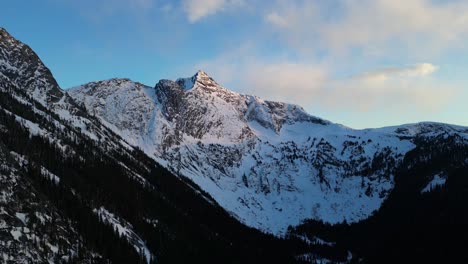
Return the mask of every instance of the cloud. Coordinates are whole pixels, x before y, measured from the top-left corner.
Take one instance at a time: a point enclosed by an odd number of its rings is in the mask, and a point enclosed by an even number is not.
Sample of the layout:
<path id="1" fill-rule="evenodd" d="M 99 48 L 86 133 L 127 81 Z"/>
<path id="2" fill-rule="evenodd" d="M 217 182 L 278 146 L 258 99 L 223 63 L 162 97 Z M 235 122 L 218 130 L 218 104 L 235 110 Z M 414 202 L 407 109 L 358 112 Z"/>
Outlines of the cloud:
<path id="1" fill-rule="evenodd" d="M 278 13 L 274 12 L 273 12 L 266 15 L 265 20 L 273 25 L 274 25 L 280 28 L 286 28 L 289 26 L 289 22 L 288 21 L 284 16 L 280 16 Z"/>
<path id="2" fill-rule="evenodd" d="M 244 0 L 184 0 L 183 4 L 183 8 L 188 17 L 189 22 L 194 23 L 208 16 L 212 15 L 230 8 L 237 7 L 244 5 Z"/>
<path id="3" fill-rule="evenodd" d="M 394 111 L 399 114 L 406 111 L 427 112 L 432 112 L 440 109 L 452 99 L 461 89 L 444 81 L 431 76 L 439 67 L 429 63 L 422 64 L 417 64 L 411 67 L 392 67 L 374 70 L 353 76 L 349 78 L 329 81 L 322 91 L 323 103 L 325 107 L 337 109 L 345 109 L 362 112 L 381 111 Z"/>
<path id="4" fill-rule="evenodd" d="M 418 49 L 439 49 L 462 44 L 468 32 L 468 1 L 402 0 L 348 0 L 324 1 L 290 1 L 278 0 L 264 15 L 264 20 L 278 35 L 279 39 L 297 50 L 316 50 L 318 46 L 341 52 L 361 48 L 382 52 L 393 48 L 397 45 L 403 49 L 409 48 Z"/>
<path id="5" fill-rule="evenodd" d="M 346 111 L 366 113 L 373 112 L 391 112 L 400 114 L 405 112 L 427 113 L 439 110 L 443 107 L 460 92 L 460 88 L 432 76 L 439 67 L 430 63 L 423 63 L 405 67 L 388 67 L 368 71 L 345 78 L 334 77 L 333 70 L 330 65 L 293 61 L 282 58 L 275 58 L 268 60 L 261 60 L 251 53 L 249 46 L 225 54 L 213 60 L 203 62 L 195 67 L 204 69 L 222 84 L 243 93 L 256 95 L 271 100 L 284 101 L 301 105 L 308 109 L 312 107 L 324 111 Z"/>
<path id="6" fill-rule="evenodd" d="M 385 81 L 390 78 L 403 77 L 415 77 L 426 76 L 430 75 L 436 71 L 437 71 L 439 67 L 434 65 L 430 63 L 423 63 L 408 67 L 402 67 L 404 68 L 393 67 L 385 68 L 369 72 L 364 73 L 353 77 L 355 79 L 359 79 L 363 81 Z"/>
<path id="7" fill-rule="evenodd" d="M 243 87 L 247 87 L 248 92 L 257 94 L 270 99 L 295 103 L 308 107 L 314 105 L 326 110 L 334 110 L 363 112 L 389 110 L 400 111 L 407 110 L 424 112 L 437 110 L 450 100 L 456 92 L 456 88 L 443 86 L 436 80 L 430 77 L 430 73 L 434 72 L 436 67 L 430 64 L 422 64 L 409 68 L 389 68 L 362 74 L 346 79 L 334 79 L 328 71 L 319 65 L 295 64 L 281 62 L 276 64 L 251 64 L 243 75 L 244 80 Z"/>
<path id="8" fill-rule="evenodd" d="M 284 101 L 297 103 L 303 105 L 319 100 L 319 96 L 323 96 L 323 90 L 328 79 L 326 70 L 317 65 L 310 65 L 298 63 L 283 62 L 273 63 L 263 63 L 249 64 L 242 75 L 242 91 L 246 93 L 251 93 L 269 99 L 280 101 Z"/>

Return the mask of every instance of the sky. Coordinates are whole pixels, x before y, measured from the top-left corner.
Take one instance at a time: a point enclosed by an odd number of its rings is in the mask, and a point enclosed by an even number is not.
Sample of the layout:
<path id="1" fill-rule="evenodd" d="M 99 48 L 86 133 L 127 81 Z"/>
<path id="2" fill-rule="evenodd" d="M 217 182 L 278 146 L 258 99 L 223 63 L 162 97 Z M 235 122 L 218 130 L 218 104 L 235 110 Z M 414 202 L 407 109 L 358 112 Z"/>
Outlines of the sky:
<path id="1" fill-rule="evenodd" d="M 424 121 L 434 121 L 468 126 L 468 1 L 463 0 L 207 0 L 16 0 L 3 2 L 0 25 L 17 38 L 31 46 L 51 70 L 61 87 L 65 89 L 89 82 L 123 76 L 153 87 L 158 80 L 192 76 L 200 68 L 225 87 L 236 92 L 255 95 L 266 99 L 297 104 L 305 108 L 310 114 L 355 128 L 379 127 Z"/>

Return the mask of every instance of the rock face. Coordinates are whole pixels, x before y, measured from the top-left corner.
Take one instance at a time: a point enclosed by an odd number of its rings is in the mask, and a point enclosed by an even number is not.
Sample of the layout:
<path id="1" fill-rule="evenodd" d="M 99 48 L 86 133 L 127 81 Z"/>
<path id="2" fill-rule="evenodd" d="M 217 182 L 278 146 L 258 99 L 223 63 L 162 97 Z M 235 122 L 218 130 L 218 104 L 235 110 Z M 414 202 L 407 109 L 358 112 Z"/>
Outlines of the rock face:
<path id="1" fill-rule="evenodd" d="M 0 27 L 0 78 L 6 82 L 10 82 L 23 89 L 27 93 L 38 101 L 45 105 L 52 102 L 56 102 L 61 99 L 64 94 L 59 87 L 48 68 L 43 64 L 35 52 L 31 48 L 12 37 L 7 31 Z"/>
<path id="2" fill-rule="evenodd" d="M 306 219 L 315 219 L 330 223 L 355 222 L 366 218 L 379 208 L 394 186 L 393 177 L 395 169 L 407 152 L 415 147 L 415 138 L 447 134 L 459 134 L 466 138 L 466 129 L 443 124 L 424 123 L 377 129 L 355 130 L 310 115 L 297 105 L 268 101 L 253 96 L 240 94 L 228 90 L 217 83 L 203 71 L 199 71 L 192 77 L 179 79 L 175 81 L 161 80 L 153 88 L 125 79 L 116 79 L 90 83 L 67 90 L 68 94 L 94 114 L 131 144 L 139 147 L 146 153 L 175 173 L 189 178 L 212 196 L 220 205 L 245 224 L 278 235 L 284 235 L 289 225 L 297 225 Z"/>

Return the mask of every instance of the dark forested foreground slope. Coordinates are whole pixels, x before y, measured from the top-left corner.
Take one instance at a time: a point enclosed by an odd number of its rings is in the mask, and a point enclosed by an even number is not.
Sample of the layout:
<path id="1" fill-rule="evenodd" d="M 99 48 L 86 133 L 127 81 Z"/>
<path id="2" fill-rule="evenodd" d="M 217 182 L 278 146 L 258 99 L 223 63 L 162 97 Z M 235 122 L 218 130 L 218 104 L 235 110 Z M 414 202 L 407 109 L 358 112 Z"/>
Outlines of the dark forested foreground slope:
<path id="1" fill-rule="evenodd" d="M 333 225 L 311 221 L 290 229 L 284 238 L 279 238 L 245 226 L 220 206 L 199 186 L 184 177 L 178 177 L 104 125 L 80 103 L 59 88 L 50 72 L 31 49 L 0 28 L 0 261 L 15 263 L 148 263 L 296 263 L 322 261 L 344 262 L 359 261 L 374 263 L 404 259 L 427 260 L 443 259 L 460 251 L 466 241 L 467 212 L 466 207 L 468 155 L 467 138 L 459 132 L 444 132 L 442 127 L 437 136 L 422 136 L 414 139 L 415 148 L 406 154 L 399 165 L 394 168 L 395 180 L 394 188 L 379 210 L 366 220 L 350 225 L 345 224 Z M 380 153 L 371 160 L 368 171 L 387 171 L 389 157 Z M 460 244 L 448 237 L 448 226 L 456 228 Z"/>

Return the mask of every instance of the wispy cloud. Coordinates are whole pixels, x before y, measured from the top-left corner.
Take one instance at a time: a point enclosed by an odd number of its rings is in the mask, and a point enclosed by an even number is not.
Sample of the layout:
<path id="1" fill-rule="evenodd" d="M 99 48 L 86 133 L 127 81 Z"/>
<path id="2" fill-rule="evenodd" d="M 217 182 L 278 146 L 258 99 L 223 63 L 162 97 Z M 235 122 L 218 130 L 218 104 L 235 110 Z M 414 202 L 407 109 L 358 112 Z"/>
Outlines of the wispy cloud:
<path id="1" fill-rule="evenodd" d="M 231 8 L 236 8 L 244 5 L 245 4 L 243 0 L 184 0 L 182 5 L 184 10 L 187 15 L 189 22 L 194 23 L 208 16 L 216 14 L 222 11 L 225 11 Z"/>
<path id="2" fill-rule="evenodd" d="M 390 67 L 371 70 L 346 78 L 337 78 L 333 76 L 333 70 L 329 64 L 316 64 L 300 62 L 291 62 L 287 59 L 261 60 L 254 56 L 249 56 L 250 50 L 244 47 L 236 51 L 232 51 L 212 60 L 201 63 L 196 67 L 205 69 L 222 83 L 236 87 L 238 91 L 250 94 L 254 94 L 272 100 L 287 101 L 308 107 L 312 105 L 317 106 L 326 111 L 347 110 L 357 112 L 382 111 L 411 111 L 420 112 L 435 111 L 441 108 L 460 92 L 460 88 L 431 76 L 440 68 L 430 63 L 423 63 L 405 67 Z M 239 60 L 241 55 L 244 59 Z"/>
<path id="3" fill-rule="evenodd" d="M 212 60 L 202 63 L 208 71 L 221 78 L 221 82 L 231 83 L 239 90 L 272 99 L 297 103 L 305 106 L 318 105 L 323 109 L 334 110 L 338 109 L 363 112 L 396 110 L 400 111 L 425 112 L 440 110 L 462 90 L 460 86 L 456 86 L 446 80 L 433 75 L 440 68 L 432 63 L 411 64 L 420 60 L 430 61 L 436 58 L 434 54 L 460 47 L 468 33 L 468 3 L 464 1 L 400 0 L 340 0 L 328 1 L 279 0 L 270 2 L 258 10 L 262 10 L 266 33 L 273 33 L 274 39 L 269 38 L 259 32 L 250 36 L 248 40 L 252 47 L 248 50 L 242 49 L 237 52 L 231 50 Z M 262 56 L 262 48 L 269 45 L 273 40 L 277 40 L 281 46 L 283 56 Z M 399 58 L 394 60 L 394 67 L 378 67 L 381 58 Z M 360 68 L 362 72 L 348 78 L 339 78 L 337 72 L 354 72 Z"/>
<path id="4" fill-rule="evenodd" d="M 332 110 L 365 112 L 384 111 L 431 112 L 444 107 L 461 93 L 463 89 L 442 75 L 448 71 L 442 57 L 444 53 L 462 49 L 468 34 L 468 2 L 457 0 L 450 1 L 428 0 L 343 0 L 321 1 L 297 0 L 248 1 L 242 0 L 100 0 L 94 1 L 84 0 L 75 5 L 86 5 L 86 11 L 100 19 L 106 16 L 118 17 L 122 14 L 129 15 L 136 31 L 141 32 L 134 41 L 156 48 L 169 58 L 178 54 L 181 49 L 191 50 L 189 64 L 196 64 L 191 70 L 204 69 L 229 88 L 270 99 L 300 104 L 307 108 L 318 105 L 323 111 Z M 218 22 L 224 24 L 227 14 L 237 16 L 232 30 L 217 29 Z M 205 30 L 210 30 L 211 24 L 201 22 L 208 19 L 213 24 L 211 34 L 201 41 L 196 33 L 199 25 Z M 188 43 L 196 43 L 194 47 L 187 48 Z M 121 35 L 119 30 L 116 34 L 120 42 Z M 438 64 L 444 69 L 440 74 Z M 414 64 L 421 61 L 432 62 Z M 155 17 L 154 12 L 161 12 Z M 204 41 L 210 42 L 206 47 Z"/>
<path id="5" fill-rule="evenodd" d="M 345 0 L 329 1 L 335 6 L 331 7 L 320 1 L 290 1 L 278 0 L 264 15 L 266 22 L 275 29 L 281 40 L 298 49 L 321 46 L 340 51 L 364 47 L 381 50 L 387 50 L 398 44 L 404 47 L 419 48 L 443 48 L 459 44 L 468 33 L 468 2 L 464 1 L 401 0 Z"/>
<path id="6" fill-rule="evenodd" d="M 422 64 L 417 64 L 413 66 L 407 67 L 391 67 L 385 68 L 363 73 L 352 77 L 352 79 L 364 81 L 372 81 L 370 82 L 379 81 L 386 81 L 392 78 L 396 78 L 417 77 L 426 76 L 430 75 L 440 68 L 430 63 L 420 63 Z"/>
<path id="7" fill-rule="evenodd" d="M 364 112 L 392 110 L 398 112 L 410 111 L 421 112 L 430 112 L 438 110 L 451 100 L 456 94 L 460 92 L 460 88 L 431 76 L 439 67 L 429 63 L 424 63 L 408 67 L 391 67 L 373 70 L 344 79 L 335 80 L 331 79 L 323 89 L 323 98 L 324 106 L 331 108 L 343 108 L 351 110 Z"/>
<path id="8" fill-rule="evenodd" d="M 288 28 L 288 27 L 290 24 L 288 20 L 287 21 L 287 17 L 279 15 L 277 12 L 274 11 L 269 13 L 265 16 L 265 21 L 279 28 Z"/>

